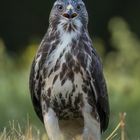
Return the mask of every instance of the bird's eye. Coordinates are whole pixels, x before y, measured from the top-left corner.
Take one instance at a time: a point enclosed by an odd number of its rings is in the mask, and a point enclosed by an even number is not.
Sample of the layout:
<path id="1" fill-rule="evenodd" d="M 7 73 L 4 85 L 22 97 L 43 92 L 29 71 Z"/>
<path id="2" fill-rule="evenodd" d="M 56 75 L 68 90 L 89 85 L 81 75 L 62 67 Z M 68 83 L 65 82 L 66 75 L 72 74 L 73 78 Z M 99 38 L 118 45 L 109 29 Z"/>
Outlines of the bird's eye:
<path id="1" fill-rule="evenodd" d="M 81 9 L 81 5 L 77 5 L 77 7 L 76 7 L 79 12 Z"/>
<path id="2" fill-rule="evenodd" d="M 60 4 L 58 5 L 57 6 L 58 11 L 62 12 L 64 8 L 63 5 Z"/>

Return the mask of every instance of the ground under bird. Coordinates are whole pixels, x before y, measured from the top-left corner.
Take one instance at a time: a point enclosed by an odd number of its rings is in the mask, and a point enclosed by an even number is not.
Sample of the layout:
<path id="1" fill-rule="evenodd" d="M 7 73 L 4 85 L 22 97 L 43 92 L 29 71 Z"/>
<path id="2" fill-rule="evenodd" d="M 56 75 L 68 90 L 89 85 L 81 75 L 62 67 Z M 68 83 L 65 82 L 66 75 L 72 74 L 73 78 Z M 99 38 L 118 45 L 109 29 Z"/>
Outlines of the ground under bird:
<path id="1" fill-rule="evenodd" d="M 49 25 L 48 30 L 43 39 L 40 45 L 32 64 L 30 76 L 30 87 L 31 97 L 35 111 L 40 119 L 44 123 L 49 139 L 50 140 L 59 140 L 63 139 L 68 140 L 74 140 L 77 135 L 81 135 L 82 140 L 101 140 L 101 133 L 106 130 L 108 125 L 109 119 L 109 108 L 108 97 L 105 79 L 104 80 L 103 70 L 100 58 L 96 51 L 90 38 L 87 27 L 88 25 L 88 14 L 84 2 L 81 0 L 56 0 L 51 11 L 49 21 Z"/>

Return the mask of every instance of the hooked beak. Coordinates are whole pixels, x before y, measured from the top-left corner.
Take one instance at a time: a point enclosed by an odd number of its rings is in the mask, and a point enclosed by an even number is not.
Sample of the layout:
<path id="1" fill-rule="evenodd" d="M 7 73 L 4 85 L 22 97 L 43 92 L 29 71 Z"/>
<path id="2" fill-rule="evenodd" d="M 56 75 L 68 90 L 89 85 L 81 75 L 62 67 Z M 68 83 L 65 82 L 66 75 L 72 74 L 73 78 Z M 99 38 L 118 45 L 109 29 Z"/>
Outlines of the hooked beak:
<path id="1" fill-rule="evenodd" d="M 74 9 L 72 5 L 70 4 L 69 4 L 66 9 L 67 9 L 65 13 L 64 12 L 63 16 L 68 19 L 72 19 L 76 17 L 77 17 L 78 14 L 76 12 L 75 13 L 73 9 Z"/>

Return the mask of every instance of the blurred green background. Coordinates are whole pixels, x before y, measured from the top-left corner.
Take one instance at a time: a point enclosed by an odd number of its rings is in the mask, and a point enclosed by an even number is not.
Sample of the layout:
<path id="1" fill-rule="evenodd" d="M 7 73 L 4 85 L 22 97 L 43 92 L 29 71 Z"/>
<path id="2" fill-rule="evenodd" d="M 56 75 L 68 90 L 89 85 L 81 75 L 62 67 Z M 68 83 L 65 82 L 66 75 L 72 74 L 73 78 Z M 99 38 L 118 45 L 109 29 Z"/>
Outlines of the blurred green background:
<path id="1" fill-rule="evenodd" d="M 138 140 L 140 137 L 140 107 L 139 109 L 140 101 L 140 26 L 140 16 L 139 18 L 140 10 L 140 0 L 129 1 L 131 0 L 107 0 L 105 1 L 95 0 L 93 1 L 86 1 L 90 21 L 89 26 L 90 34 L 93 39 L 94 46 L 102 57 L 104 67 L 104 71 L 108 87 L 111 112 L 109 128 L 104 135 L 104 137 L 109 135 L 119 122 L 119 112 L 127 112 L 126 121 L 126 135 L 128 140 Z M 19 1 L 15 0 L 11 1 L 6 0 L 0 3 L 0 132 L 9 125 L 9 121 L 13 120 L 16 122 L 20 122 L 23 128 L 27 121 L 27 115 L 34 128 L 39 128 L 43 134 L 44 128 L 40 121 L 37 117 L 33 109 L 30 97 L 28 80 L 29 78 L 30 68 L 33 57 L 41 40 L 47 29 L 48 23 L 48 16 L 53 2 L 49 0 L 35 1 L 31 0 Z M 117 139 L 119 139 L 118 135 Z"/>

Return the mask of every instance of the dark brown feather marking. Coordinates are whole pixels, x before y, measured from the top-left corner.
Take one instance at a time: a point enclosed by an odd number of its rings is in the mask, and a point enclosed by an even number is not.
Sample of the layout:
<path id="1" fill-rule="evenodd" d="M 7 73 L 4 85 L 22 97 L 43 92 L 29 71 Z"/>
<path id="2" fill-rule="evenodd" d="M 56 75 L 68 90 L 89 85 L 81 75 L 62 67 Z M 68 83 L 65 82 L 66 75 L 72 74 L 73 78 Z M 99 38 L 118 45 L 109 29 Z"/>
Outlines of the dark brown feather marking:
<path id="1" fill-rule="evenodd" d="M 58 75 L 56 75 L 53 80 L 53 86 L 58 78 Z"/>
<path id="2" fill-rule="evenodd" d="M 53 68 L 52 68 L 49 73 L 48 75 L 48 79 L 50 76 L 53 72 L 54 71 Z"/>
<path id="3" fill-rule="evenodd" d="M 62 71 L 60 73 L 60 80 L 62 80 L 62 79 L 66 73 L 66 72 L 68 68 L 65 62 L 64 64 L 63 62 L 62 67 Z"/>
<path id="4" fill-rule="evenodd" d="M 68 79 L 72 81 L 73 84 L 74 80 L 74 72 L 71 70 L 67 72 L 66 77 Z"/>
<path id="5" fill-rule="evenodd" d="M 60 67 L 60 60 L 59 58 L 56 62 L 54 69 L 54 72 L 58 70 Z"/>
<path id="6" fill-rule="evenodd" d="M 48 98 L 49 97 L 51 97 L 51 89 L 50 87 L 47 91 Z"/>
<path id="7" fill-rule="evenodd" d="M 65 83 L 67 79 L 66 78 L 62 78 L 64 79 L 61 81 L 61 85 L 62 87 Z"/>

